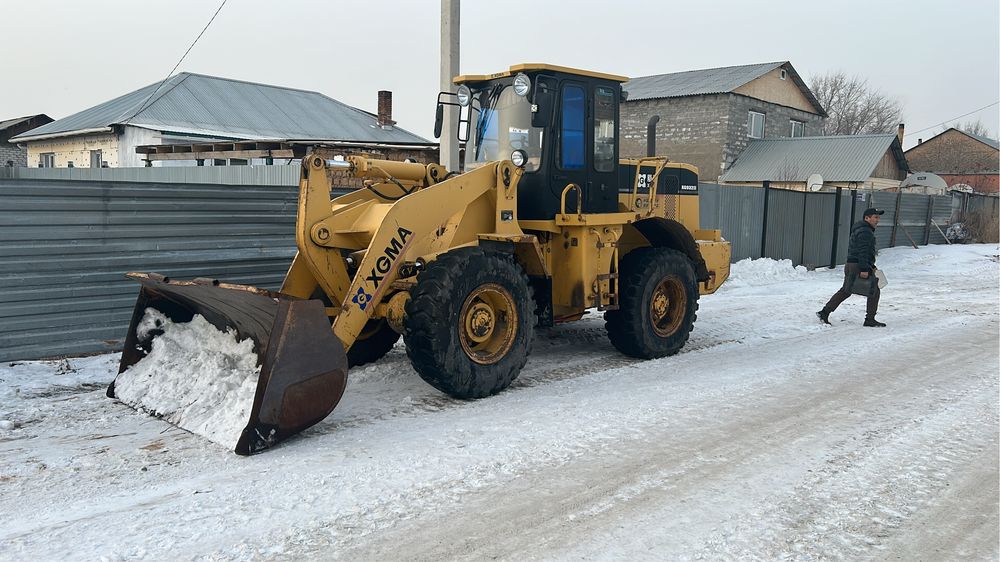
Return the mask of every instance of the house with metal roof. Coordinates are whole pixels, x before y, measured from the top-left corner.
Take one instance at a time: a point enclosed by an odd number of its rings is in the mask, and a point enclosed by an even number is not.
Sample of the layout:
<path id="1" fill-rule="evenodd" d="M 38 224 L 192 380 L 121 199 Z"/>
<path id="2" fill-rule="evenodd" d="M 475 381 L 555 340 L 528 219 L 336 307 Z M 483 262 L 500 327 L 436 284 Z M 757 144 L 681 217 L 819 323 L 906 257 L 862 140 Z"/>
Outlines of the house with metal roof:
<path id="1" fill-rule="evenodd" d="M 819 134 L 827 113 L 789 61 L 774 62 L 689 71 L 634 78 L 622 85 L 627 97 L 621 108 L 621 151 L 623 158 L 647 155 L 647 141 L 652 130 L 657 155 L 698 166 L 702 180 L 715 181 L 737 158 L 753 139 L 800 137 Z"/>
<path id="2" fill-rule="evenodd" d="M 773 187 L 797 190 L 827 190 L 839 187 L 851 189 L 893 190 L 898 188 L 910 169 L 903 151 L 899 134 L 879 134 L 782 138 L 752 140 L 736 161 L 719 179 L 721 184 L 761 186 L 767 181 Z"/>
<path id="3" fill-rule="evenodd" d="M 976 193 L 996 195 L 1000 189 L 1000 143 L 995 139 L 969 133 L 956 128 L 950 128 L 925 141 L 919 140 L 917 146 L 911 148 L 905 153 L 908 160 L 916 170 L 933 173 L 941 177 L 950 188 Z"/>
<path id="4" fill-rule="evenodd" d="M 25 148 L 7 142 L 10 138 L 53 121 L 48 115 L 38 114 L 10 119 L 0 120 L 0 166 L 9 167 L 27 167 L 27 152 Z"/>
<path id="5" fill-rule="evenodd" d="M 364 147 L 397 146 L 412 150 L 435 151 L 437 145 L 396 125 L 391 118 L 391 92 L 387 107 L 380 92 L 379 107 L 385 114 L 374 114 L 348 105 L 317 92 L 182 72 L 160 83 L 152 84 L 82 111 L 14 136 L 9 142 L 26 146 L 29 166 L 50 167 L 121 167 L 142 166 L 148 163 L 136 150 L 137 146 L 215 142 L 243 142 L 264 143 L 268 146 L 291 142 L 307 143 L 342 142 Z M 171 162 L 191 165 L 253 164 L 252 159 L 235 157 L 205 161 L 175 159 Z M 265 155 L 266 151 L 256 151 L 255 156 Z M 260 158 L 261 163 L 272 159 Z"/>

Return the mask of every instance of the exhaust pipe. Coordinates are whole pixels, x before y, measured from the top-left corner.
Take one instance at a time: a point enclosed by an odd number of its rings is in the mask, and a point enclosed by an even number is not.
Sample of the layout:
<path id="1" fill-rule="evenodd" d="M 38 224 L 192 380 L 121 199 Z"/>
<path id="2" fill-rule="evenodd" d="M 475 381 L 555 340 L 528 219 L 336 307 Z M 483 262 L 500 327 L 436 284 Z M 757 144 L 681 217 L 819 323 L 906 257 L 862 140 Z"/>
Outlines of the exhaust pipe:
<path id="1" fill-rule="evenodd" d="M 656 136 L 655 138 L 656 126 L 660 118 L 660 115 L 654 115 L 649 120 L 647 126 L 647 143 L 646 156 L 651 157 L 655 156 Z"/>

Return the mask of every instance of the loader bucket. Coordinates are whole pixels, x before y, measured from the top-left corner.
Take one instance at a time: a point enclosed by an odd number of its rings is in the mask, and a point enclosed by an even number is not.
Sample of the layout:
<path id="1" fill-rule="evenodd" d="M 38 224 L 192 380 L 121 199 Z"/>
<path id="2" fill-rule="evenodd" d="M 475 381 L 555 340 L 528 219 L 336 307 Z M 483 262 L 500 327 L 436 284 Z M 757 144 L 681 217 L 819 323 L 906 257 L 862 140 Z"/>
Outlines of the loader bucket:
<path id="1" fill-rule="evenodd" d="M 238 455 L 248 455 L 262 450 L 321 421 L 335 408 L 345 389 L 348 368 L 346 354 L 340 341 L 333 333 L 322 301 L 297 299 L 250 286 L 227 284 L 212 280 L 174 281 L 157 274 L 133 273 L 128 275 L 142 284 L 125 341 L 119 371 L 119 375 L 146 356 L 151 347 L 152 336 L 142 342 L 136 329 L 147 308 L 157 309 L 175 323 L 189 322 L 197 313 L 221 331 L 235 330 L 238 340 L 252 339 L 260 368 L 260 373 L 249 418 L 234 448 Z M 116 397 L 114 381 L 107 390 L 108 397 Z"/>

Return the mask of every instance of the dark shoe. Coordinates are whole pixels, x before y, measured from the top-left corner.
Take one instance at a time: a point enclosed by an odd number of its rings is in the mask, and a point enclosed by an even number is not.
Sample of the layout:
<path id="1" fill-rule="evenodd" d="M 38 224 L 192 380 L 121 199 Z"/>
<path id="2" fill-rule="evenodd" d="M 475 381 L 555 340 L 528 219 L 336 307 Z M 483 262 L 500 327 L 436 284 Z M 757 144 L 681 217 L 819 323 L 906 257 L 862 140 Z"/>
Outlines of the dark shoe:
<path id="1" fill-rule="evenodd" d="M 817 312 L 816 313 L 817 317 L 824 323 L 829 325 L 831 324 L 829 320 L 829 312 L 825 310 L 821 310 Z"/>
<path id="2" fill-rule="evenodd" d="M 885 327 L 886 324 L 878 321 L 873 318 L 866 318 L 862 326 L 871 327 Z"/>

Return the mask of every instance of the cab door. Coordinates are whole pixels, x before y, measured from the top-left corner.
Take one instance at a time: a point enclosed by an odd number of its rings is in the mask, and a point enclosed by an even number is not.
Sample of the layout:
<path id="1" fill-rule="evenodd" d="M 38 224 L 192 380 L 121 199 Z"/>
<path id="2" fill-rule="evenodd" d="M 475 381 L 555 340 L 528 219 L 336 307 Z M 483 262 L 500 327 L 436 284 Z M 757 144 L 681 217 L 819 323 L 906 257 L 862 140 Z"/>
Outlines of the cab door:
<path id="1" fill-rule="evenodd" d="M 552 181 L 550 188 L 558 200 L 564 188 L 570 183 L 578 185 L 584 192 L 585 202 L 588 180 L 588 158 L 590 141 L 586 126 L 587 120 L 588 95 L 587 86 L 582 82 L 563 80 L 559 91 L 558 114 L 555 124 L 557 128 L 554 165 L 552 169 Z M 577 211 L 577 193 L 571 190 L 566 199 L 566 210 L 570 213 Z M 584 205 L 582 211 L 587 212 L 587 205 Z"/>
<path id="2" fill-rule="evenodd" d="M 618 136 L 619 86 L 603 83 L 597 83 L 591 86 L 591 104 L 589 130 L 591 134 L 591 144 L 588 175 L 588 185 L 586 189 L 587 208 L 590 213 L 601 213 L 616 212 L 618 208 Z"/>
<path id="3" fill-rule="evenodd" d="M 562 82 L 559 95 L 559 112 L 556 120 L 557 138 L 551 188 L 557 198 L 568 183 L 578 184 L 583 192 L 583 213 L 604 213 L 617 211 L 618 199 L 617 173 L 618 151 L 618 89 L 607 84 L 568 80 Z M 577 208 L 576 193 L 572 191 L 567 197 L 567 212 L 575 212 Z"/>

